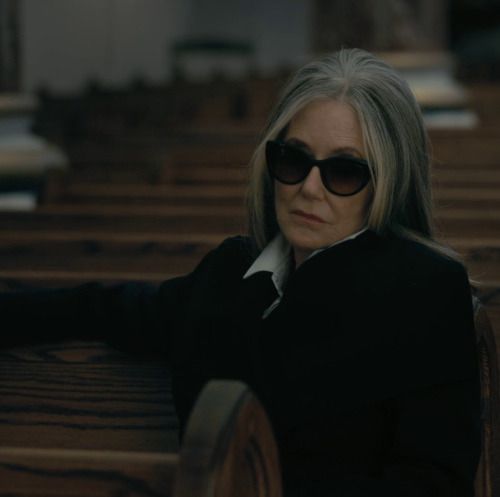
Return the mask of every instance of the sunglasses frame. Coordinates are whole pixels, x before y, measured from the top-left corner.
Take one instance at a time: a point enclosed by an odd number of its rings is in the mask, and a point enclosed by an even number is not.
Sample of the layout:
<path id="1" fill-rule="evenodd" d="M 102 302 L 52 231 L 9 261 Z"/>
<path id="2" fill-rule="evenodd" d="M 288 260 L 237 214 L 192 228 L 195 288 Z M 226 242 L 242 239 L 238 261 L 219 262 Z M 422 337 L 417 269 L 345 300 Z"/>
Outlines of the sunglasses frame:
<path id="1" fill-rule="evenodd" d="M 281 183 L 289 185 L 295 185 L 304 181 L 310 173 L 312 167 L 316 166 L 320 169 L 320 174 L 324 187 L 332 194 L 340 196 L 351 196 L 356 194 L 363 190 L 370 181 L 371 177 L 369 166 L 366 160 L 340 154 L 331 156 L 321 160 L 316 159 L 305 151 L 299 148 L 280 140 L 268 140 L 265 149 L 267 166 L 269 173 L 272 177 Z M 341 158 L 361 167 L 367 175 L 361 184 L 355 191 L 347 193 L 340 193 L 335 191 L 330 188 L 326 181 L 326 167 L 334 161 Z M 292 182 L 284 181 L 276 176 L 271 157 L 278 146 L 282 150 L 285 148 L 292 148 L 302 154 L 307 161 L 307 170 L 304 176 L 299 180 Z"/>

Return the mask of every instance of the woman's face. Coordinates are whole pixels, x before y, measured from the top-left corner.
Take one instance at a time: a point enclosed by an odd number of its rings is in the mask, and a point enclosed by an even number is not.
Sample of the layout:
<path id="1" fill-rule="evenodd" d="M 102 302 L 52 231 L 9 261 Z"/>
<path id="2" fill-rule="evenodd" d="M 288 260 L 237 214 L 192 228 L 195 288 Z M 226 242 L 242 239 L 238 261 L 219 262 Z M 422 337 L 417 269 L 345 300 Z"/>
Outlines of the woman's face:
<path id="1" fill-rule="evenodd" d="M 294 185 L 286 185 L 275 180 L 275 206 L 278 223 L 283 234 L 292 246 L 296 265 L 300 265 L 314 250 L 325 247 L 358 231 L 364 226 L 366 217 L 372 198 L 372 188 L 370 183 L 358 193 L 351 196 L 340 196 L 330 193 L 323 185 L 318 167 L 314 166 L 307 177 L 301 183 Z M 338 154 L 349 155 L 358 158 L 366 158 L 359 121 L 353 109 L 347 104 L 331 99 L 323 99 L 311 102 L 294 116 L 289 125 L 285 138 L 286 142 L 302 148 L 319 160 Z"/>

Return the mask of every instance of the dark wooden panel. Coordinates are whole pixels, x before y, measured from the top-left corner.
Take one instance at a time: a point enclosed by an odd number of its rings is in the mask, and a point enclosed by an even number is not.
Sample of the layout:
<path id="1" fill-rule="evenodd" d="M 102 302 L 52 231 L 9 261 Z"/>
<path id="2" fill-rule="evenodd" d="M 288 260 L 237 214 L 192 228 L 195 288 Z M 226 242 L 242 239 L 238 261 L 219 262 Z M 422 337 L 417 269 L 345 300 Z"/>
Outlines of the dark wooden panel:
<path id="1" fill-rule="evenodd" d="M 60 449 L 41 449 L 0 447 L 0 488 L 3 495 L 22 497 L 41 495 L 45 497 L 108 497 L 122 495 L 137 497 L 168 497 L 173 495 L 172 490 L 179 457 L 172 453 L 148 453 Z"/>
<path id="2" fill-rule="evenodd" d="M 0 438 L 2 447 L 65 448 L 92 450 L 147 451 L 173 451 L 178 448 L 177 433 L 177 420 L 173 406 L 169 370 L 164 364 L 130 358 L 100 343 L 75 343 L 49 344 L 37 347 L 0 352 Z"/>

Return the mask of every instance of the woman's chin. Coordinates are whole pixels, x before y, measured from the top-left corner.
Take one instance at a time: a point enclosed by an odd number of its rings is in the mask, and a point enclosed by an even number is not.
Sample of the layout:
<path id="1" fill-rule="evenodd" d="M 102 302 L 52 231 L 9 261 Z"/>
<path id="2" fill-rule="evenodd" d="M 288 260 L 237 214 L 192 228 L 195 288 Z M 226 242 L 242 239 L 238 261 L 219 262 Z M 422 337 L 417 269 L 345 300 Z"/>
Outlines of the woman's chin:
<path id="1" fill-rule="evenodd" d="M 330 225 L 328 230 L 315 228 L 315 229 L 295 223 L 287 226 L 281 231 L 290 244 L 295 247 L 299 247 L 303 250 L 308 250 L 313 251 L 318 249 L 327 247 L 346 238 L 362 229 L 363 223 L 338 225 L 334 227 Z"/>

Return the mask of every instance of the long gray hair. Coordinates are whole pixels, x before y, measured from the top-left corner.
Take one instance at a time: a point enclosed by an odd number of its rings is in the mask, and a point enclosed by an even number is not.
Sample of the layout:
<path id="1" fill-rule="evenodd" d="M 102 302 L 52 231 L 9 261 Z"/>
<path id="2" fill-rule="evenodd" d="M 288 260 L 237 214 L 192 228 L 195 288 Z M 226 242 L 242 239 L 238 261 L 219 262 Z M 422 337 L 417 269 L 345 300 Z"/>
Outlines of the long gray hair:
<path id="1" fill-rule="evenodd" d="M 419 107 L 406 81 L 391 67 L 370 53 L 359 49 L 343 49 L 306 65 L 297 71 L 285 87 L 272 113 L 251 161 L 250 184 L 247 198 L 249 231 L 257 246 L 262 249 L 279 231 L 274 208 L 274 191 L 273 182 L 267 173 L 265 157 L 265 142 L 284 135 L 288 125 L 297 112 L 314 100 L 328 98 L 347 103 L 354 109 L 360 121 L 365 149 L 372 174 L 374 194 L 367 221 L 368 228 L 378 233 L 390 232 L 420 241 L 450 256 L 454 256 L 453 252 L 437 244 L 433 239 L 432 204 L 429 173 L 430 158 L 428 138 Z"/>

